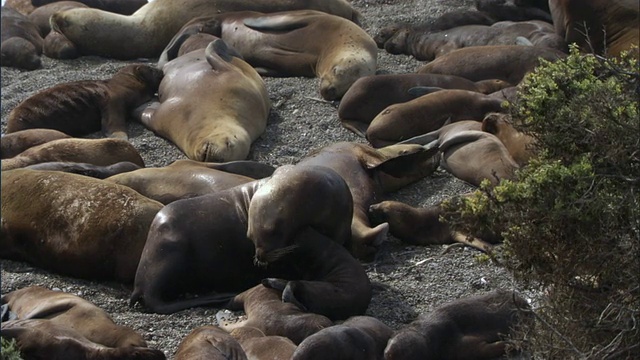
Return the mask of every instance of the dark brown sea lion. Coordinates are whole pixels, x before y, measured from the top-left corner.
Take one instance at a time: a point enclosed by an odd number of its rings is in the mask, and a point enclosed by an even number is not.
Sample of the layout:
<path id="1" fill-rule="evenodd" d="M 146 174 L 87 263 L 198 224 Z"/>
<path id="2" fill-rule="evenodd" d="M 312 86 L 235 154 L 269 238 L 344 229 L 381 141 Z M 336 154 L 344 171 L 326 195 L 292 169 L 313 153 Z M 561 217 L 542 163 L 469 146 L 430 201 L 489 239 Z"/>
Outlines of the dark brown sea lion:
<path id="1" fill-rule="evenodd" d="M 54 171 L 58 171 L 86 176 L 98 179 L 105 179 L 118 174 L 129 172 L 141 169 L 139 165 L 126 161 L 116 163 L 111 165 L 103 166 L 95 165 L 87 163 L 63 162 L 54 161 L 52 162 L 47 162 L 26 166 L 24 169 Z"/>
<path id="2" fill-rule="evenodd" d="M 390 74 L 369 76 L 358 79 L 349 89 L 341 101 L 338 110 L 338 115 L 344 127 L 364 137 L 368 126 L 375 117 L 387 107 L 393 104 L 406 102 L 414 99 L 418 96 L 408 91 L 416 86 L 446 89 L 460 89 L 489 94 L 511 85 L 503 80 L 489 80 L 474 82 L 461 77 L 437 74 Z"/>
<path id="3" fill-rule="evenodd" d="M 260 284 L 237 295 L 225 306 L 230 310 L 244 310 L 247 316 L 246 320 L 231 323 L 227 322 L 225 313 L 221 311 L 216 316 L 220 327 L 230 332 L 243 327 L 257 328 L 267 336 L 283 336 L 298 344 L 306 338 L 322 329 L 334 325 L 330 319 L 322 315 L 306 312 L 292 303 L 282 301 L 280 290 L 268 288 Z"/>
<path id="4" fill-rule="evenodd" d="M 56 1 L 45 5 L 39 6 L 27 16 L 29 20 L 38 27 L 40 35 L 44 38 L 48 35 L 51 30 L 51 28 L 49 20 L 51 15 L 56 12 L 76 8 L 86 8 L 89 6 L 77 1 Z"/>
<path id="5" fill-rule="evenodd" d="M 88 7 L 102 10 L 114 13 L 126 15 L 131 15 L 143 6 L 147 4 L 149 0 L 76 0 L 84 5 L 83 7 Z M 58 2 L 63 2 L 65 1 L 53 0 L 30 0 L 34 6 L 41 7 L 47 6 L 47 4 L 55 4 Z"/>
<path id="6" fill-rule="evenodd" d="M 164 48 L 184 24 L 197 16 L 212 16 L 227 12 L 240 11 L 274 12 L 307 9 L 318 10 L 358 22 L 359 13 L 345 0 L 274 0 L 257 2 L 253 0 L 188 0 L 183 2 L 171 0 L 155 0 L 141 8 L 129 17 L 94 9 L 74 9 L 56 13 L 52 18 L 52 23 L 79 48 L 80 54 L 93 55 L 122 59 L 149 58 L 158 57 Z M 121 46 L 126 42 L 128 46 Z"/>
<path id="7" fill-rule="evenodd" d="M 195 329 L 184 338 L 177 349 L 174 360 L 249 360 L 239 343 L 230 335 L 216 326 L 204 326 Z"/>
<path id="8" fill-rule="evenodd" d="M 505 340 L 513 329 L 520 321 L 523 310 L 529 309 L 526 300 L 510 291 L 498 290 L 485 294 L 456 300 L 436 308 L 433 312 L 421 316 L 410 324 L 400 330 L 390 339 L 384 352 L 384 359 L 389 360 L 456 359 L 493 359 L 504 355 L 507 342 Z"/>
<path id="9" fill-rule="evenodd" d="M 249 360 L 260 360 L 264 359 L 277 360 L 290 360 L 296 348 L 296 344 L 286 337 L 278 336 L 267 336 L 258 329 L 249 327 L 241 327 L 235 329 L 230 333 L 240 344 Z"/>
<path id="10" fill-rule="evenodd" d="M 60 131 L 49 129 L 30 129 L 28 130 L 19 131 L 9 134 L 4 134 L 0 139 L 0 158 L 5 159 L 14 157 L 18 155 L 29 148 L 43 144 L 47 142 L 59 139 L 69 138 L 72 137 Z"/>
<path id="11" fill-rule="evenodd" d="M 393 334 L 393 330 L 385 324 L 375 318 L 366 316 L 356 316 L 348 319 L 342 324 L 326 328 L 310 336 L 300 343 L 290 360 L 320 360 L 329 358 L 339 360 L 382 360 L 384 350 L 389 339 Z"/>
<path id="12" fill-rule="evenodd" d="M 248 64 L 239 58 L 232 56 L 226 44 L 218 38 L 206 48 L 188 53 L 164 65 L 163 70 L 165 74 L 158 91 L 160 103 L 153 103 L 143 110 L 140 116 L 141 122 L 155 133 L 170 140 L 180 148 L 190 159 L 209 162 L 221 162 L 245 159 L 248 155 L 251 143 L 264 132 L 271 105 L 264 82 L 258 73 Z"/>
<path id="13" fill-rule="evenodd" d="M 43 40 L 37 28 L 26 16 L 11 8 L 3 5 L 0 10 L 1 23 L 0 42 L 0 66 L 14 67 L 29 70 L 34 70 L 41 67 L 41 57 L 43 45 Z"/>
<path id="14" fill-rule="evenodd" d="M 106 166 L 125 161 L 131 162 L 141 167 L 144 167 L 144 162 L 137 150 L 128 141 L 120 139 L 93 139 L 67 138 L 51 141 L 28 149 L 13 158 L 2 160 L 1 170 L 7 170 L 14 169 L 40 163 L 49 162 L 67 162 L 88 163 L 100 166 Z"/>
<path id="15" fill-rule="evenodd" d="M 517 130 L 514 126 L 510 115 L 502 113 L 490 113 L 483 119 L 482 126 L 482 131 L 490 133 L 496 136 L 502 142 L 509 152 L 512 157 L 519 166 L 525 166 L 535 154 L 535 139 L 532 135 Z"/>
<path id="16" fill-rule="evenodd" d="M 549 61 L 554 61 L 566 57 L 565 53 L 554 49 L 531 46 L 503 45 L 501 46 L 478 46 L 459 49 L 439 57 L 418 69 L 418 73 L 446 74 L 460 76 L 473 81 L 478 81 L 488 79 L 500 79 L 516 85 L 520 82 L 525 75 L 539 65 L 539 57 Z"/>
<path id="17" fill-rule="evenodd" d="M 54 171 L 42 171 L 18 169 L 1 172 L 2 224 L 0 231 L 0 258 L 24 261 L 65 275 L 96 280 L 113 279 L 128 283 L 133 280 L 151 222 L 158 211 L 162 208 L 162 204 L 149 199 L 126 187 L 83 176 Z"/>
<path id="18" fill-rule="evenodd" d="M 3 322 L 1 331 L 3 339 L 15 339 L 21 355 L 26 359 L 44 359 L 57 360 L 80 359 L 111 360 L 162 360 L 167 359 L 162 351 L 141 347 L 130 346 L 113 348 L 100 345 L 89 340 L 74 330 L 62 324 L 58 324 L 44 319 L 28 319 L 24 320 L 14 320 Z"/>
<path id="19" fill-rule="evenodd" d="M 502 101 L 480 93 L 463 90 L 448 89 L 425 95 L 405 103 L 391 105 L 377 115 L 368 127 L 366 135 L 369 142 L 375 147 L 380 147 L 396 143 L 418 135 L 425 134 L 438 129 L 448 122 L 456 122 L 462 120 L 476 120 L 481 121 L 487 113 L 503 111 L 501 106 Z"/>
<path id="20" fill-rule="evenodd" d="M 146 347 L 147 344 L 142 337 L 131 328 L 115 324 L 111 317 L 103 310 L 92 303 L 75 295 L 59 291 L 54 291 L 38 286 L 32 286 L 10 292 L 2 296 L 2 304 L 8 304 L 11 311 L 15 313 L 19 319 L 46 319 L 55 324 L 69 327 L 93 342 L 109 347 L 124 347 L 129 346 Z"/>
<path id="21" fill-rule="evenodd" d="M 7 121 L 7 133 L 33 128 L 49 128 L 59 130 L 72 136 L 80 136 L 102 130 L 107 136 L 126 139 L 126 120 L 130 112 L 135 108 L 149 100 L 157 90 L 163 75 L 162 71 L 146 65 L 136 64 L 123 67 L 110 80 L 89 80 L 73 82 L 57 85 L 39 92 L 23 101 L 10 112 Z"/>

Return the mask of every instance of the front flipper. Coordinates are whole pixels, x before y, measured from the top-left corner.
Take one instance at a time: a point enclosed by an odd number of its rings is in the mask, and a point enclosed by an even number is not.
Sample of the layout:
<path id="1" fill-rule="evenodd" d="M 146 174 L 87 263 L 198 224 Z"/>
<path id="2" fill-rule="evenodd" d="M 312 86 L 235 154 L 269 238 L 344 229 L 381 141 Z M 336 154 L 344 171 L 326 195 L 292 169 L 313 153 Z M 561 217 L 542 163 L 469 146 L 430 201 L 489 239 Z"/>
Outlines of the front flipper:
<path id="1" fill-rule="evenodd" d="M 294 15 L 290 14 L 272 15 L 268 15 L 244 19 L 244 25 L 254 30 L 261 31 L 279 31 L 283 32 L 290 31 L 305 27 L 309 25 L 309 19 L 299 12 Z M 314 12 L 309 12 L 310 16 Z"/>

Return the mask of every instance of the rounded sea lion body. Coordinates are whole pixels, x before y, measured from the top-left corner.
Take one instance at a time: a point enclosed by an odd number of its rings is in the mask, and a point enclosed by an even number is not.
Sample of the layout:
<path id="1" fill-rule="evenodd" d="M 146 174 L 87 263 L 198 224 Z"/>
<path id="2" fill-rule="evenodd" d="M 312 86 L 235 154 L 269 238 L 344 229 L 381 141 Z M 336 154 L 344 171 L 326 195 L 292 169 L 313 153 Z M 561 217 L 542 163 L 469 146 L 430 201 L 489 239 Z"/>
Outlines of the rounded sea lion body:
<path id="1" fill-rule="evenodd" d="M 32 12 L 28 16 L 28 18 L 39 30 L 40 35 L 44 38 L 48 35 L 51 30 L 50 22 L 49 20 L 52 14 L 59 11 L 77 8 L 88 8 L 88 6 L 79 1 L 57 1 L 45 5 L 39 6 Z"/>
<path id="2" fill-rule="evenodd" d="M 62 274 L 89 279 L 112 279 L 128 283 L 133 280 L 151 222 L 158 211 L 162 208 L 162 204 L 146 198 L 126 187 L 83 176 L 54 171 L 16 170 L 2 171 L 2 225 L 0 235 L 0 254 L 2 258 L 24 261 Z M 27 199 L 23 194 L 31 194 Z"/>
<path id="3" fill-rule="evenodd" d="M 162 78 L 162 71 L 143 64 L 134 64 L 123 67 L 110 80 L 89 80 L 60 84 L 42 91 L 26 99 L 10 112 L 7 122 L 7 133 L 33 128 L 49 128 L 59 130 L 72 136 L 80 136 L 102 130 L 108 137 L 127 138 L 126 129 L 126 119 L 132 110 L 150 99 L 157 90 Z"/>
<path id="4" fill-rule="evenodd" d="M 290 360 L 297 346 L 288 338 L 280 336 L 266 336 L 259 330 L 255 328 L 243 327 L 234 329 L 231 333 L 231 336 L 238 340 L 249 360 L 259 360 L 263 359 L 280 360 Z"/>
<path id="5" fill-rule="evenodd" d="M 0 11 L 1 16 L 0 47 L 0 65 L 19 68 L 29 70 L 34 70 L 41 67 L 41 61 L 40 57 L 42 53 L 43 41 L 38 29 L 26 16 L 11 8 L 3 5 Z"/>
<path id="6" fill-rule="evenodd" d="M 230 335 L 216 326 L 204 326 L 195 329 L 188 334 L 181 342 L 176 352 L 174 359 L 177 360 L 249 360 L 239 343 Z"/>
<path id="7" fill-rule="evenodd" d="M 52 21 L 58 29 L 78 47 L 81 54 L 94 55 L 122 59 L 149 58 L 158 57 L 164 48 L 184 24 L 197 16 L 211 16 L 226 12 L 251 10 L 261 12 L 272 12 L 305 9 L 318 10 L 356 21 L 360 15 L 346 0 L 273 0 L 256 2 L 252 0 L 189 0 L 185 2 L 170 0 L 156 0 L 143 6 L 130 16 L 115 14 L 95 9 L 74 9 L 57 13 L 52 17 Z M 126 42 L 128 46 L 121 46 Z"/>
<path id="8" fill-rule="evenodd" d="M 100 166 L 87 163 L 63 162 L 54 161 L 52 162 L 47 162 L 26 166 L 26 169 L 36 170 L 57 171 L 76 174 L 90 177 L 98 179 L 105 179 L 118 174 L 129 172 L 141 169 L 139 165 L 126 161 L 120 162 L 110 165 L 104 166 Z"/>
<path id="9" fill-rule="evenodd" d="M 26 150 L 32 147 L 40 145 L 53 140 L 69 138 L 72 137 L 60 131 L 50 129 L 29 129 L 27 130 L 19 131 L 9 134 L 4 134 L 0 139 L 0 159 L 6 159 L 14 157 Z"/>

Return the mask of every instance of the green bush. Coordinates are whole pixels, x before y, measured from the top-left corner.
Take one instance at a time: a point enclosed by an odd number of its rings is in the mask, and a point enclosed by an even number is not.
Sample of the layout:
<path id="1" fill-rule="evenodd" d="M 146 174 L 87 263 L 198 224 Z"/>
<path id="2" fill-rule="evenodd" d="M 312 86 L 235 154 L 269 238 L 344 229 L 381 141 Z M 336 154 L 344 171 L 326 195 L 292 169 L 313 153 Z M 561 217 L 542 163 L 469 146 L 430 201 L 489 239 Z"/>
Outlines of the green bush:
<path id="1" fill-rule="evenodd" d="M 640 99 L 640 77 L 637 59 L 623 56 L 617 59 L 605 59 L 579 54 L 574 47 L 566 59 L 553 63 L 545 62 L 525 79 L 519 90 L 518 102 L 509 109 L 514 121 L 521 129 L 536 138 L 537 157 L 518 172 L 515 181 L 504 181 L 492 188 L 486 183 L 471 196 L 457 198 L 446 203 L 443 217 L 454 229 L 469 233 L 494 233 L 504 238 L 503 261 L 523 285 L 542 294 L 536 313 L 539 322 L 532 333 L 527 334 L 529 350 L 538 358 L 590 358 L 595 359 L 640 358 L 640 148 L 640 122 L 638 106 Z"/>
<path id="2" fill-rule="evenodd" d="M 14 339 L 8 340 L 4 338 L 1 338 L 1 349 L 0 358 L 3 360 L 22 360 L 20 352 Z"/>

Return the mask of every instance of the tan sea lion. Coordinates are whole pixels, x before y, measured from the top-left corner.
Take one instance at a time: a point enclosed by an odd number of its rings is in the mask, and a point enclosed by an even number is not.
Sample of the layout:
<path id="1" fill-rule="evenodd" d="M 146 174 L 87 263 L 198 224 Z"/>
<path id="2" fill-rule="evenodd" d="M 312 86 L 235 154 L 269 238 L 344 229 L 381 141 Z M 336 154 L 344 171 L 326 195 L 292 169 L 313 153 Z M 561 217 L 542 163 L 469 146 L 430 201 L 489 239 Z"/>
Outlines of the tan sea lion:
<path id="1" fill-rule="evenodd" d="M 482 131 L 490 133 L 496 136 L 505 146 L 516 163 L 521 167 L 526 165 L 535 154 L 535 139 L 532 135 L 517 130 L 514 126 L 510 115 L 502 113 L 490 113 L 482 120 Z"/>
<path id="2" fill-rule="evenodd" d="M 129 114 L 133 109 L 149 100 L 158 89 L 162 76 L 162 71 L 143 64 L 132 64 L 122 68 L 108 80 L 86 80 L 60 84 L 37 93 L 23 101 L 10 112 L 7 121 L 7 133 L 33 128 L 49 128 L 59 130 L 72 136 L 80 136 L 102 130 L 106 136 L 126 139 L 126 120 Z"/>
<path id="3" fill-rule="evenodd" d="M 28 16 L 29 20 L 38 27 L 40 35 L 44 38 L 48 35 L 51 30 L 49 19 L 52 14 L 58 11 L 77 8 L 88 8 L 88 6 L 79 1 L 56 1 L 44 5 L 40 5 L 32 12 Z"/>
<path id="4" fill-rule="evenodd" d="M 209 162 L 221 162 L 245 159 L 248 155 L 251 143 L 264 132 L 271 105 L 264 81 L 251 66 L 239 58 L 232 56 L 226 44 L 218 38 L 206 48 L 188 53 L 166 64 L 163 68 L 165 75 L 158 90 L 159 102 L 153 103 L 141 112 L 140 117 L 141 122 L 155 133 L 170 140 L 180 148 L 190 159 Z"/>
<path id="5" fill-rule="evenodd" d="M 502 101 L 480 93 L 463 90 L 448 89 L 425 95 L 405 103 L 391 105 L 381 112 L 373 119 L 366 132 L 367 140 L 375 147 L 380 147 L 396 143 L 418 135 L 425 134 L 438 129 L 448 122 L 456 122 L 462 120 L 476 120 L 481 121 L 487 113 L 503 111 L 501 106 Z"/>
<path id="6" fill-rule="evenodd" d="M 277 360 L 290 360 L 297 346 L 288 338 L 280 336 L 265 336 L 258 328 L 245 327 L 241 327 L 235 329 L 230 333 L 240 344 L 249 360 L 260 360 L 264 359 Z"/>
<path id="7" fill-rule="evenodd" d="M 144 163 L 139 153 L 128 141 L 120 139 L 92 139 L 66 138 L 51 141 L 28 149 L 13 158 L 2 160 L 1 170 L 7 170 L 14 169 L 40 163 L 57 161 L 62 162 L 68 162 L 89 163 L 94 165 L 103 166 L 111 165 L 123 161 L 128 161 L 144 168 Z"/>
<path id="8" fill-rule="evenodd" d="M 460 76 L 473 81 L 478 81 L 488 79 L 500 79 L 516 85 L 521 81 L 525 74 L 533 70 L 539 63 L 539 57 L 549 61 L 554 61 L 566 57 L 565 53 L 554 49 L 531 46 L 507 45 L 479 46 L 462 48 L 441 56 L 418 69 L 418 73 L 446 74 Z"/>
<path id="9" fill-rule="evenodd" d="M 359 13 L 345 0 L 273 0 L 256 2 L 252 0 L 189 0 L 185 2 L 179 2 L 172 0 L 156 0 L 140 8 L 130 16 L 115 14 L 95 9 L 74 9 L 57 13 L 52 17 L 52 21 L 58 29 L 78 47 L 81 54 L 92 55 L 122 59 L 149 58 L 158 57 L 164 48 L 184 24 L 197 16 L 212 16 L 227 12 L 242 11 L 273 12 L 306 9 L 313 9 L 346 18 L 358 22 Z M 125 41 L 128 46 L 121 46 Z"/>
<path id="10" fill-rule="evenodd" d="M 445 360 L 454 359 L 495 359 L 505 354 L 507 339 L 512 330 L 524 317 L 522 312 L 529 309 L 527 301 L 518 295 L 506 290 L 497 290 L 485 294 L 459 299 L 443 305 L 437 308 L 429 314 L 423 315 L 395 333 L 388 343 L 384 353 L 384 360 L 419 360 L 431 358 L 436 358 Z"/>
<path id="11" fill-rule="evenodd" d="M 3 5 L 0 10 L 1 23 L 0 40 L 0 66 L 14 67 L 29 70 L 34 70 L 41 67 L 41 57 L 43 45 L 43 40 L 37 28 L 26 16 L 11 8 Z"/>
<path id="12" fill-rule="evenodd" d="M 1 172 L 2 224 L 0 231 L 0 258 L 22 261 L 66 275 L 95 280 L 111 279 L 129 283 L 133 280 L 151 222 L 158 211 L 162 208 L 162 204 L 149 199 L 126 187 L 83 176 L 54 171 L 42 171 L 18 169 Z"/>
<path id="13" fill-rule="evenodd" d="M 76 0 L 84 5 L 84 7 L 88 7 L 102 10 L 114 13 L 126 15 L 130 15 L 148 3 L 148 0 Z M 32 0 L 32 4 L 38 8 L 46 6 L 49 4 L 53 5 L 60 2 L 64 2 L 65 1 L 53 0 Z"/>
<path id="14" fill-rule="evenodd" d="M 141 169 L 139 165 L 126 161 L 118 162 L 112 165 L 102 166 L 87 163 L 65 162 L 54 161 L 52 162 L 47 162 L 26 166 L 25 169 L 37 170 L 58 171 L 86 176 L 98 179 L 105 179 L 118 174 L 129 172 Z"/>
<path id="15" fill-rule="evenodd" d="M 4 134 L 0 139 L 0 158 L 5 159 L 14 157 L 18 155 L 29 148 L 43 144 L 47 142 L 59 139 L 70 138 L 71 136 L 59 131 L 51 129 L 29 129 L 27 130 L 19 131 L 9 134 Z"/>
<path id="16" fill-rule="evenodd" d="M 349 89 L 342 99 L 338 109 L 338 115 L 344 127 L 364 137 L 368 126 L 375 117 L 387 107 L 393 104 L 406 102 L 415 99 L 418 95 L 413 93 L 409 90 L 417 86 L 426 87 L 431 87 L 435 89 L 460 89 L 489 94 L 511 85 L 503 80 L 488 80 L 473 82 L 461 77 L 437 74 L 389 74 L 387 75 L 376 75 L 363 77 L 357 80 Z"/>
<path id="17" fill-rule="evenodd" d="M 109 347 L 124 347 L 129 346 L 146 347 L 147 345 L 142 336 L 129 327 L 116 325 L 107 312 L 92 303 L 75 295 L 59 291 L 54 291 L 38 286 L 31 286 L 10 292 L 2 296 L 2 304 L 8 304 L 11 311 L 16 313 L 18 319 L 46 319 L 55 324 L 69 327 L 82 335 L 92 342 Z"/>
<path id="18" fill-rule="evenodd" d="M 216 326 L 204 326 L 195 329 L 188 334 L 181 342 L 174 357 L 174 360 L 249 360 L 239 343 L 230 335 Z"/>

